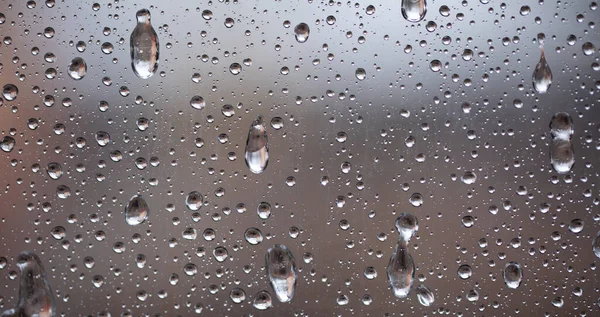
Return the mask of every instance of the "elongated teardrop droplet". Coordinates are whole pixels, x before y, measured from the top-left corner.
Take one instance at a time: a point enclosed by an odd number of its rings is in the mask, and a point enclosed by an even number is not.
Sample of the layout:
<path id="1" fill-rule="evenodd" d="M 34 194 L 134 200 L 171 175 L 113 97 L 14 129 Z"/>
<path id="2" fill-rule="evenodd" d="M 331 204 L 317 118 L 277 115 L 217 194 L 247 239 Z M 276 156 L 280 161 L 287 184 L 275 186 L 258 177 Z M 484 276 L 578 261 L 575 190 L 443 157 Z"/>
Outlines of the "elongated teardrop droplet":
<path id="1" fill-rule="evenodd" d="M 134 72 L 139 78 L 146 79 L 151 77 L 156 71 L 158 67 L 159 53 L 159 42 L 157 34 L 151 24 L 151 19 L 150 12 L 146 9 L 141 9 L 136 14 L 137 24 L 130 37 L 130 45 L 132 64 L 132 68 Z"/>
<path id="2" fill-rule="evenodd" d="M 268 141 L 265 124 L 262 116 L 259 116 L 252 124 L 249 131 L 245 149 L 245 159 L 247 167 L 254 173 L 257 174 L 262 173 L 267 167 L 269 158 L 268 147 Z"/>
<path id="3" fill-rule="evenodd" d="M 523 273 L 521 265 L 516 262 L 508 262 L 505 266 L 503 273 L 503 277 L 504 281 L 509 288 L 514 289 L 519 287 L 523 279 Z"/>
<path id="4" fill-rule="evenodd" d="M 270 248 L 269 248 L 265 257 L 267 274 L 268 278 L 276 296 L 280 302 L 290 302 L 294 296 L 297 278 L 297 272 L 293 255 L 289 249 L 283 245 L 277 244 Z"/>
<path id="5" fill-rule="evenodd" d="M 412 257 L 409 251 L 408 244 L 411 237 L 415 234 L 418 229 L 418 223 L 417 219 L 414 215 L 406 213 L 402 213 L 397 219 L 395 223 L 399 236 L 398 242 L 388 264 L 387 271 L 388 279 L 394 295 L 399 298 L 404 298 L 408 296 L 411 290 L 415 277 L 415 265 Z"/>
<path id="6" fill-rule="evenodd" d="M 132 226 L 141 224 L 143 222 L 147 219 L 149 211 L 148 205 L 141 195 L 136 195 L 131 198 L 125 210 L 125 218 L 127 223 Z"/>
<path id="7" fill-rule="evenodd" d="M 19 300 L 17 307 L 3 312 L 0 316 L 9 316 L 22 317 L 26 316 L 53 317 L 55 314 L 55 303 L 52 291 L 47 279 L 46 274 L 41 261 L 33 252 L 22 252 L 17 259 L 17 265 L 21 273 L 20 279 Z"/>
<path id="8" fill-rule="evenodd" d="M 401 9 L 402 15 L 407 21 L 415 23 L 423 20 L 426 14 L 427 10 L 426 0 L 402 0 Z"/>
<path id="9" fill-rule="evenodd" d="M 593 238 L 592 245 L 592 249 L 596 257 L 600 258 L 600 231 L 599 231 L 594 239 Z"/>
<path id="10" fill-rule="evenodd" d="M 546 59 L 543 47 L 545 36 L 542 32 L 537 37 L 540 49 L 541 49 L 541 55 L 533 73 L 532 78 L 533 86 L 536 91 L 541 94 L 546 93 L 550 87 L 552 82 L 552 73 Z"/>

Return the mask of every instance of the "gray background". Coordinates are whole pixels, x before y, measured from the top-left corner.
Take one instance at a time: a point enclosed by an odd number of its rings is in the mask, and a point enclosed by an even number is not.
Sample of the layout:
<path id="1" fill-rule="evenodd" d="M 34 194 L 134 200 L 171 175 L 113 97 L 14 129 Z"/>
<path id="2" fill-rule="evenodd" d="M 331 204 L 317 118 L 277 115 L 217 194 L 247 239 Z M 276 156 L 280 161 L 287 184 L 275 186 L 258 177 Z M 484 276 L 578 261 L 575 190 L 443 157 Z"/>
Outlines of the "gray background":
<path id="1" fill-rule="evenodd" d="M 59 2 L 50 9 L 41 0 L 30 10 L 24 1 L 0 1 L 0 10 L 7 18 L 0 28 L 3 43 L 0 48 L 1 82 L 19 86 L 19 97 L 0 106 L 0 130 L 3 136 L 15 129 L 16 149 L 0 155 L 0 252 L 10 262 L 0 273 L 0 303 L 6 310 L 18 302 L 18 278 L 11 278 L 17 254 L 25 249 L 39 253 L 56 294 L 57 313 L 66 316 L 88 316 L 106 310 L 116 317 L 128 309 L 136 316 L 190 316 L 199 302 L 208 316 L 392 316 L 452 314 L 467 316 L 544 316 L 598 315 L 597 261 L 590 245 L 598 230 L 598 151 L 599 145 L 598 74 L 591 67 L 600 55 L 583 56 L 582 44 L 589 41 L 599 47 L 598 10 L 590 10 L 591 1 L 527 2 L 473 1 L 429 1 L 426 20 L 413 25 L 402 18 L 399 1 L 343 2 L 280 1 L 200 2 L 186 1 L 102 2 L 98 12 L 89 1 Z M 422 283 L 434 291 L 436 299 L 431 307 L 420 306 L 414 292 L 406 299 L 396 299 L 389 288 L 385 270 L 398 236 L 393 223 L 401 211 L 416 214 L 421 225 L 411 249 Z M 287 245 L 294 253 L 299 271 L 296 295 L 290 304 L 275 302 L 272 309 L 262 312 L 251 306 L 254 293 L 270 289 L 263 269 L 266 249 L 277 242 Z M 160 40 L 159 72 L 147 80 L 137 79 L 130 67 L 129 36 L 135 25 L 135 11 L 147 7 Z M 568 176 L 556 175 L 549 163 L 549 123 L 553 113 L 566 110 L 574 117 L 576 164 Z M 284 118 L 285 126 L 280 131 L 268 126 L 270 161 L 265 173 L 256 176 L 246 168 L 243 155 L 249 124 L 259 115 Z M 548 94 L 538 95 L 532 90 L 531 75 L 541 53 L 534 39 L 540 31 L 546 34 L 545 52 L 555 78 Z M 145 197 L 151 212 L 148 220 L 135 228 L 125 224 L 123 208 L 137 192 Z M 523 265 L 525 280 L 518 290 L 508 290 L 502 279 L 502 269 L 509 260 Z M 184 197 L 195 189 L 206 197 L 200 222 L 193 222 Z M 72 80 L 65 71 L 72 58 L 80 56 L 88 63 L 87 75 L 80 81 Z M 255 247 L 244 241 L 243 232 L 253 225 L 270 237 Z M 300 44 L 294 40 L 293 27 L 303 21 L 312 28 L 308 42 Z M 49 162 L 60 162 L 66 174 L 59 180 L 49 178 L 44 169 Z M 255 207 L 264 200 L 274 207 L 268 220 L 258 219 Z M 159 157 L 160 166 L 137 170 L 134 159 Z M 228 296 L 235 286 L 245 289 L 248 301 L 235 305 Z M 54 226 L 65 226 L 69 249 L 49 234 Z M 211 251 L 219 245 L 228 248 L 230 257 L 225 263 L 215 262 Z M 113 143 L 101 149 L 93 138 L 97 131 L 108 131 Z M 474 273 L 470 279 L 461 281 L 456 272 L 460 264 L 472 265 Z M 191 108 L 188 102 L 193 95 L 202 95 L 208 104 L 202 111 Z M 228 72 L 230 63 L 252 60 L 237 77 Z M 586 223 L 581 234 L 570 233 L 567 225 L 577 217 Z M 57 199 L 56 187 L 66 184 L 73 193 L 68 200 Z M 189 226 L 199 230 L 195 241 L 182 240 L 181 232 Z M 465 171 L 475 171 L 478 180 L 470 186 L 459 181 Z M 229 119 L 221 113 L 222 105 L 243 103 Z M 414 208 L 407 199 L 415 192 L 424 196 L 423 206 Z M 209 243 L 200 236 L 205 227 L 215 229 L 217 238 Z M 199 273 L 190 278 L 183 273 L 185 263 L 196 263 Z M 368 265 L 377 268 L 378 278 L 368 281 L 362 274 Z M 150 120 L 149 130 L 138 131 L 135 121 L 142 116 Z M 134 260 L 139 253 L 147 255 L 147 267 L 139 269 Z M 465 228 L 460 220 L 468 214 L 476 218 L 474 227 Z M 99 48 L 103 42 L 111 42 L 116 50 L 107 56 Z M 435 58 L 447 67 L 433 73 L 428 66 Z M 94 275 L 103 275 L 106 284 L 96 289 L 91 281 Z M 127 251 L 117 255 L 112 249 L 114 242 L 124 242 Z M 82 262 L 85 256 L 93 256 L 97 266 L 88 270 Z M 113 163 L 108 153 L 120 149 L 124 160 Z M 368 78 L 359 82 L 354 75 L 357 68 L 365 68 Z M 479 300 L 470 303 L 465 296 L 472 289 L 479 291 Z M 59 122 L 66 126 L 66 133 L 56 136 L 52 127 Z M 44 95 L 53 95 L 57 103 L 51 108 L 43 104 Z M 87 49 L 81 54 L 70 42 L 86 41 Z M 43 75 L 52 66 L 60 75 L 49 81 Z M 26 127 L 28 118 L 40 119 L 37 131 Z M 181 276 L 177 287 L 167 283 L 171 272 Z M 349 305 L 339 306 L 335 301 L 341 294 L 350 297 Z M 476 54 L 469 62 L 460 57 L 466 47 Z M 49 25 L 57 32 L 51 40 L 41 35 Z M 452 9 L 449 17 L 440 16 L 439 9 L 444 3 Z M 407 148 L 403 142 L 409 135 L 416 137 L 415 147 Z M 43 61 L 46 51 L 57 55 L 55 64 Z M 287 234 L 293 225 L 302 231 L 296 240 Z M 136 298 L 136 293 L 143 290 L 151 296 L 143 303 Z M 99 242 L 93 237 L 98 230 L 106 231 L 106 240 Z M 205 247 L 208 255 L 199 259 L 195 254 L 196 247 Z M 561 295 L 566 305 L 554 308 L 551 301 Z M 74 145 L 78 136 L 88 140 L 83 150 Z M 97 110 L 101 99 L 111 104 L 107 112 Z M 360 303 L 364 293 L 374 298 L 370 306 Z M 200 13 L 209 8 L 214 18 L 206 22 Z M 335 140 L 341 130 L 349 136 L 344 144 Z M 353 169 L 345 175 L 339 166 L 349 161 Z M 532 7 L 529 16 L 519 15 L 521 5 Z M 434 20 L 439 28 L 429 33 L 424 26 Z M 236 20 L 230 30 L 223 25 L 227 16 Z M 570 33 L 579 39 L 573 47 L 566 44 Z M 118 94 L 121 85 L 132 91 L 126 98 Z M 308 251 L 315 258 L 309 265 L 301 259 Z M 74 102 L 70 108 L 62 107 L 61 100 L 68 97 Z M 344 218 L 352 227 L 345 232 L 338 225 Z M 234 210 L 240 202 L 248 207 L 243 215 Z M 583 287 L 582 297 L 572 296 L 573 287 Z M 217 64 L 200 60 L 203 54 L 219 60 Z M 343 208 L 335 206 L 338 195 L 346 197 Z M 501 208 L 496 216 L 487 211 L 491 204 Z M 334 26 L 324 22 L 329 14 L 337 17 Z M 366 15 L 367 4 L 377 7 L 374 15 Z M 199 84 L 190 79 L 195 71 L 203 77 Z M 289 188 L 284 180 L 294 176 L 297 184 Z M 524 101 L 521 110 L 512 106 L 515 98 Z M 133 233 L 142 234 L 141 243 L 132 243 Z M 464 102 L 471 104 L 470 114 L 460 110 Z M 220 144 L 217 136 L 225 132 L 228 143 Z M 550 204 L 550 212 L 540 213 L 541 204 Z M 74 169 L 79 162 L 87 168 L 82 174 Z M 221 198 L 214 195 L 220 186 L 227 192 Z M 330 177 L 328 186 L 319 185 L 322 176 Z M 528 195 L 518 196 L 517 187 L 524 186 Z M 522 241 L 515 249 L 509 243 L 515 237 Z M 194 145 L 198 137 L 206 142 L 201 149 Z M 562 235 L 558 242 L 550 238 L 555 230 Z M 441 44 L 445 35 L 452 37 L 451 45 Z M 161 289 L 169 293 L 165 300 L 156 295 Z M 282 66 L 291 68 L 287 76 L 279 74 Z M 219 292 L 213 295 L 207 289 L 218 284 Z M 68 223 L 68 214 L 75 214 L 77 223 Z M 35 174 L 31 167 L 36 163 L 44 167 Z M 169 239 L 176 238 L 179 245 L 169 248 Z M 105 87 L 101 78 L 110 77 L 112 84 Z M 399 115 L 403 109 L 411 111 L 408 119 Z M 479 239 L 487 239 L 488 247 L 479 247 Z M 229 161 L 228 152 L 235 152 L 237 160 Z M 39 47 L 40 53 L 33 57 L 31 47 Z M 249 274 L 242 272 L 245 264 L 253 268 Z M 150 178 L 158 179 L 158 186 L 149 185 Z M 53 207 L 46 213 L 41 206 L 46 203 Z M 388 235 L 384 242 L 377 239 L 379 233 Z M 469 129 L 477 138 L 467 139 Z"/>

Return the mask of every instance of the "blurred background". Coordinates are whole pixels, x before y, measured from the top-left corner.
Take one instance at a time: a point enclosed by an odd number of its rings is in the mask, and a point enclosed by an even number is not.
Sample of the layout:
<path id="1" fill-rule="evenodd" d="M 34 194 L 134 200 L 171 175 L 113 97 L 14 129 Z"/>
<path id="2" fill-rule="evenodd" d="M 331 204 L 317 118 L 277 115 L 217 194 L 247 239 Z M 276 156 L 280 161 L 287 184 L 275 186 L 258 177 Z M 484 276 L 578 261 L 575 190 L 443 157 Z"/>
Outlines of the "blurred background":
<path id="1" fill-rule="evenodd" d="M 15 140 L 4 139 L 0 159 L 0 302 L 3 311 L 18 306 L 20 273 L 15 258 L 25 249 L 37 253 L 43 263 L 56 300 L 56 316 L 407 316 L 595 316 L 600 314 L 597 262 L 592 245 L 599 231 L 598 152 L 600 145 L 598 3 L 591 1 L 427 1 L 423 20 L 411 23 L 402 15 L 402 1 L 339 2 L 331 1 L 75 1 L 0 1 L 0 78 L 4 96 L 0 108 L 0 133 Z M 408 298 L 396 298 L 389 285 L 386 268 L 400 237 L 393 223 L 402 212 L 416 216 L 420 227 L 407 246 L 415 265 L 414 287 Z M 136 11 L 148 8 L 158 40 L 158 69 L 150 79 L 139 79 L 132 69 L 130 37 L 136 26 Z M 277 301 L 264 268 L 267 249 L 277 243 L 289 247 L 297 268 L 295 295 L 288 304 Z M 550 122 L 557 112 L 568 112 L 573 122 L 572 144 L 575 163 L 568 173 L 557 173 L 552 167 Z M 243 156 L 251 124 L 261 114 L 268 139 L 269 166 L 259 175 L 249 171 Z M 544 33 L 543 50 L 553 78 L 546 94 L 536 92 L 531 79 L 542 54 L 538 34 Z M 133 195 L 141 195 L 149 207 L 145 222 L 132 226 L 125 220 L 125 209 Z M 524 277 L 518 289 L 509 288 L 502 277 L 506 263 L 519 263 Z M 268 290 L 274 306 L 264 311 L 254 307 L 255 294 Z M 426 285 L 436 299 L 430 306 L 420 305 L 415 288 Z M 185 203 L 192 191 L 202 194 L 202 208 L 194 212 Z M 243 235 L 252 227 L 259 229 L 264 239 L 254 246 Z M 241 288 L 246 296 L 239 304 L 232 299 L 232 289 Z M 271 206 L 268 219 L 257 209 L 264 202 Z M 86 68 L 76 63 L 73 75 L 69 70 L 74 58 L 83 58 Z M 190 105 L 194 96 L 202 96 L 204 108 Z"/>

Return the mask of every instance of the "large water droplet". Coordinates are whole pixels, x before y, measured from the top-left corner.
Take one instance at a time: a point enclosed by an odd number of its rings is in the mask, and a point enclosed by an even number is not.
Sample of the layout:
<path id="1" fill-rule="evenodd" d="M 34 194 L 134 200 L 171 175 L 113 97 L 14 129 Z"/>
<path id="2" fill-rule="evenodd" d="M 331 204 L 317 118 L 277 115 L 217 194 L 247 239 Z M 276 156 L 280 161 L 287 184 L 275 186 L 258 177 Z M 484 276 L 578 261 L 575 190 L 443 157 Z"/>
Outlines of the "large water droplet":
<path id="1" fill-rule="evenodd" d="M 11 84 L 7 84 L 3 86 L 2 93 L 3 97 L 8 101 L 12 101 L 16 99 L 18 95 L 18 89 L 15 85 Z"/>
<path id="2" fill-rule="evenodd" d="M 87 65 L 85 61 L 81 58 L 77 57 L 72 60 L 68 66 L 68 73 L 71 78 L 76 80 L 80 80 L 86 75 L 87 71 Z"/>
<path id="3" fill-rule="evenodd" d="M 295 291 L 297 276 L 297 272 L 293 255 L 289 249 L 283 245 L 277 244 L 268 249 L 265 258 L 267 275 L 269 279 L 276 296 L 280 302 L 287 302 L 291 301 L 294 295 Z"/>
<path id="4" fill-rule="evenodd" d="M 130 200 L 128 204 L 125 209 L 125 216 L 126 222 L 130 225 L 139 225 L 147 219 L 149 211 L 148 205 L 141 195 L 134 195 Z"/>
<path id="5" fill-rule="evenodd" d="M 592 245 L 592 249 L 596 257 L 600 258 L 600 231 L 599 231 L 594 239 L 593 238 Z"/>
<path id="6" fill-rule="evenodd" d="M 407 297 L 411 290 L 415 276 L 415 265 L 408 248 L 408 242 L 418 229 L 418 223 L 417 219 L 413 214 L 403 213 L 396 219 L 395 226 L 399 233 L 399 239 L 393 254 L 390 258 L 387 269 L 388 279 L 393 292 L 396 297 L 401 298 Z"/>
<path id="7" fill-rule="evenodd" d="M 34 253 L 28 252 L 22 252 L 17 259 L 17 265 L 21 273 L 19 291 L 19 299 L 17 307 L 3 312 L 0 316 L 6 316 L 23 317 L 28 316 L 49 317 L 53 317 L 56 311 L 54 299 L 52 291 L 47 279 L 46 274 L 41 261 Z"/>
<path id="8" fill-rule="evenodd" d="M 146 9 L 141 9 L 136 14 L 137 24 L 130 36 L 130 47 L 132 63 L 132 68 L 135 74 L 140 78 L 145 79 L 149 78 L 155 73 L 158 68 L 159 52 L 159 42 L 157 34 L 151 24 L 151 19 L 150 12 Z"/>
<path id="9" fill-rule="evenodd" d="M 307 41 L 309 37 L 310 31 L 310 30 L 309 26 L 305 23 L 299 23 L 294 29 L 295 36 L 296 40 L 300 43 L 303 43 Z"/>
<path id="10" fill-rule="evenodd" d="M 265 124 L 262 116 L 259 116 L 251 125 L 248 135 L 245 150 L 245 159 L 247 167 L 254 173 L 257 174 L 262 173 L 267 167 L 269 158 L 268 147 L 268 141 Z"/>
<path id="11" fill-rule="evenodd" d="M 427 9 L 426 0 L 402 0 L 401 7 L 401 11 L 403 16 L 407 21 L 415 23 L 421 21 L 425 16 Z"/>
<path id="12" fill-rule="evenodd" d="M 503 273 L 503 277 L 504 281 L 509 288 L 514 289 L 519 287 L 523 279 L 523 274 L 521 265 L 515 262 L 508 262 L 505 266 Z"/>
<path id="13" fill-rule="evenodd" d="M 11 152 L 13 149 L 16 143 L 15 139 L 9 136 L 4 136 L 0 141 L 0 149 L 5 152 Z"/>

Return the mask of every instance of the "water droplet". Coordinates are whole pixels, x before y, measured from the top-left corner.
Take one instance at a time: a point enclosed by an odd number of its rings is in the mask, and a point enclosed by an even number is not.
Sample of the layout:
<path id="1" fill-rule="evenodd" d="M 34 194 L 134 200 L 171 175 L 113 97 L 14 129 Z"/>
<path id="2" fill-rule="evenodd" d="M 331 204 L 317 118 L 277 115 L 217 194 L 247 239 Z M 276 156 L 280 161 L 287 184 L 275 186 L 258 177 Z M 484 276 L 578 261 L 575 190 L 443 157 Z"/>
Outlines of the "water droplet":
<path id="1" fill-rule="evenodd" d="M 264 290 L 257 293 L 254 298 L 253 305 L 256 309 L 261 310 L 266 310 L 272 307 L 272 298 L 270 293 Z"/>
<path id="2" fill-rule="evenodd" d="M 596 49 L 593 43 L 589 42 L 587 42 L 582 45 L 582 50 L 584 55 L 589 56 L 590 56 L 595 53 Z"/>
<path id="3" fill-rule="evenodd" d="M 423 198 L 423 196 L 419 193 L 415 193 L 410 196 L 409 201 L 413 206 L 418 207 L 422 205 L 424 201 Z"/>
<path id="4" fill-rule="evenodd" d="M 438 72 L 440 71 L 442 67 L 442 63 L 438 60 L 432 60 L 430 63 L 430 69 L 434 72 Z"/>
<path id="5" fill-rule="evenodd" d="M 417 219 L 414 215 L 402 212 L 395 222 L 396 229 L 398 230 L 399 236 L 398 242 L 388 264 L 387 271 L 388 279 L 393 292 L 396 297 L 401 298 L 407 297 L 411 290 L 415 276 L 415 265 L 412 257 L 409 251 L 408 244 L 411 237 L 415 234 L 418 229 L 418 223 Z"/>
<path id="6" fill-rule="evenodd" d="M 193 96 L 190 100 L 190 103 L 191 107 L 195 109 L 200 110 L 204 109 L 205 105 L 205 102 L 203 97 L 196 95 L 197 96 Z"/>
<path id="7" fill-rule="evenodd" d="M 224 24 L 227 28 L 231 28 L 233 27 L 235 22 L 233 18 L 231 18 L 229 17 L 225 19 Z"/>
<path id="8" fill-rule="evenodd" d="M 17 259 L 17 265 L 21 273 L 19 288 L 19 294 L 18 307 L 4 311 L 1 315 L 7 317 L 12 316 L 16 317 L 29 316 L 45 316 L 50 317 L 54 316 L 56 311 L 53 293 L 47 279 L 45 270 L 41 261 L 36 254 L 29 252 L 22 252 Z"/>
<path id="9" fill-rule="evenodd" d="M 434 301 L 435 300 L 433 292 L 430 289 L 423 285 L 419 285 L 416 289 L 417 298 L 420 303 L 424 306 L 429 307 Z"/>
<path id="10" fill-rule="evenodd" d="M 51 231 L 51 235 L 57 240 L 61 240 L 65 238 L 66 236 L 66 231 L 64 227 L 60 226 L 55 226 Z"/>
<path id="11" fill-rule="evenodd" d="M 277 244 L 268 249 L 265 257 L 267 276 L 278 300 L 283 303 L 291 301 L 294 295 L 297 279 L 297 272 L 293 255 L 289 249 L 283 245 Z"/>
<path id="12" fill-rule="evenodd" d="M 199 210 L 202 206 L 204 201 L 203 200 L 203 195 L 196 191 L 191 191 L 186 198 L 186 202 L 185 202 L 187 206 L 190 210 L 195 211 Z"/>
<path id="13" fill-rule="evenodd" d="M 202 13 L 202 17 L 206 20 L 211 20 L 213 16 L 213 15 L 212 11 L 208 10 L 204 10 Z"/>
<path id="14" fill-rule="evenodd" d="M 263 236 L 261 231 L 257 228 L 251 227 L 246 230 L 244 236 L 247 242 L 253 245 L 257 245 L 263 241 Z"/>
<path id="15" fill-rule="evenodd" d="M 326 23 L 329 25 L 334 25 L 336 21 L 336 20 L 335 16 L 331 15 L 329 15 L 326 19 Z"/>
<path id="16" fill-rule="evenodd" d="M 230 297 L 233 302 L 238 304 L 243 302 L 246 298 L 246 294 L 244 290 L 238 287 L 234 287 L 230 292 Z"/>
<path id="17" fill-rule="evenodd" d="M 552 82 L 552 72 L 546 60 L 545 53 L 542 47 L 540 59 L 537 64 L 533 73 L 532 78 L 533 86 L 536 91 L 541 94 L 546 93 L 550 87 Z"/>
<path id="18" fill-rule="evenodd" d="M 71 195 L 71 193 L 70 188 L 64 185 L 59 185 L 57 188 L 57 196 L 61 199 L 66 199 L 70 197 Z"/>
<path id="19" fill-rule="evenodd" d="M 273 117 L 271 120 L 271 125 L 273 129 L 278 130 L 282 128 L 283 128 L 284 124 L 284 120 L 280 117 Z"/>
<path id="20" fill-rule="evenodd" d="M 363 80 L 366 78 L 366 73 L 365 69 L 361 68 L 357 68 L 355 72 L 355 75 L 357 79 L 362 81 Z"/>
<path id="21" fill-rule="evenodd" d="M 460 266 L 459 267 L 457 273 L 460 278 L 464 280 L 469 279 L 472 275 L 472 268 L 468 264 L 464 264 Z"/>
<path id="22" fill-rule="evenodd" d="M 268 141 L 265 124 L 262 116 L 259 116 L 251 125 L 248 135 L 245 150 L 245 162 L 250 171 L 256 174 L 262 173 L 266 169 L 269 160 L 268 145 Z"/>
<path id="23" fill-rule="evenodd" d="M 427 10 L 426 0 L 402 0 L 401 7 L 401 11 L 403 16 L 407 21 L 415 23 L 423 20 L 426 14 Z"/>
<path id="24" fill-rule="evenodd" d="M 80 80 L 86 75 L 87 71 L 87 65 L 85 61 L 81 58 L 77 57 L 72 60 L 68 66 L 68 73 L 71 78 L 75 80 Z"/>
<path id="25" fill-rule="evenodd" d="M 564 301 L 562 297 L 557 297 L 553 299 L 551 303 L 552 303 L 552 305 L 558 308 L 559 308 L 563 307 L 564 303 Z"/>
<path id="26" fill-rule="evenodd" d="M 53 163 L 49 163 L 47 167 L 47 172 L 50 178 L 54 179 L 55 180 L 59 179 L 63 174 L 63 172 L 62 168 L 60 164 L 55 162 L 51 162 Z"/>
<path id="27" fill-rule="evenodd" d="M 366 278 L 370 280 L 374 279 L 376 278 L 378 274 L 375 268 L 371 266 L 370 266 L 366 268 L 365 269 L 363 273 Z"/>
<path id="28" fill-rule="evenodd" d="M 142 223 L 147 219 L 149 211 L 148 205 L 141 195 L 134 195 L 130 200 L 127 205 L 125 209 L 125 219 L 128 224 L 133 226 L 138 225 Z"/>
<path id="29" fill-rule="evenodd" d="M 572 118 L 568 113 L 560 112 L 555 114 L 552 118 L 550 123 L 551 135 L 553 139 L 570 140 L 574 132 L 574 126 Z"/>
<path id="30" fill-rule="evenodd" d="M 195 228 L 194 228 L 188 227 L 190 228 L 186 228 L 182 233 L 182 238 L 188 240 L 195 240 L 197 237 L 197 232 Z"/>
<path id="31" fill-rule="evenodd" d="M 232 63 L 229 68 L 231 74 L 236 75 L 240 74 L 242 70 L 242 66 L 238 63 Z"/>
<path id="32" fill-rule="evenodd" d="M 3 86 L 2 94 L 5 100 L 10 101 L 16 100 L 19 91 L 17 87 L 15 85 L 11 84 L 7 84 Z"/>
<path id="33" fill-rule="evenodd" d="M 476 174 L 475 173 L 471 171 L 466 171 L 461 178 L 461 181 L 465 184 L 473 184 L 476 182 L 477 178 Z"/>
<path id="34" fill-rule="evenodd" d="M 151 17 L 150 12 L 146 9 L 141 9 L 136 14 L 137 24 L 131 34 L 130 39 L 131 64 L 134 72 L 140 79 L 148 79 L 158 70 L 159 50 L 159 43 L 158 36 L 151 23 Z"/>
<path id="35" fill-rule="evenodd" d="M 4 136 L 0 141 L 0 149 L 5 152 L 11 152 L 15 146 L 17 144 L 16 143 L 15 139 L 9 136 Z"/>
<path id="36" fill-rule="evenodd" d="M 228 251 L 225 247 L 219 246 L 220 247 L 216 247 L 213 251 L 213 255 L 216 261 L 219 262 L 224 262 L 228 257 Z"/>
<path id="37" fill-rule="evenodd" d="M 593 238 L 592 245 L 592 249 L 597 258 L 600 258 L 600 231 L 599 231 L 594 239 Z"/>
<path id="38" fill-rule="evenodd" d="M 523 274 L 522 270 L 521 265 L 515 262 L 508 262 L 505 266 L 503 273 L 503 277 L 504 281 L 509 288 L 514 289 L 519 287 L 523 279 Z"/>
<path id="39" fill-rule="evenodd" d="M 296 40 L 300 43 L 303 43 L 307 41 L 309 37 L 310 31 L 310 30 L 309 26 L 305 23 L 299 23 L 294 29 L 295 36 Z"/>
<path id="40" fill-rule="evenodd" d="M 95 138 L 99 146 L 103 147 L 110 143 L 111 139 L 109 134 L 108 133 L 103 131 L 100 131 L 95 134 Z"/>
<path id="41" fill-rule="evenodd" d="M 269 218 L 271 214 L 271 205 L 267 202 L 262 202 L 258 205 L 257 209 L 258 217 L 264 220 Z"/>
<path id="42" fill-rule="evenodd" d="M 575 156 L 573 147 L 572 142 L 559 139 L 551 140 L 551 145 L 550 152 L 551 162 L 552 166 L 556 172 L 561 174 L 568 173 L 571 169 L 574 164 L 575 160 Z"/>
<path id="43" fill-rule="evenodd" d="M 530 7 L 526 5 L 525 5 L 520 8 L 520 14 L 523 16 L 527 16 L 531 11 Z"/>
<path id="44" fill-rule="evenodd" d="M 581 232 L 582 231 L 584 227 L 584 223 L 583 220 L 576 218 L 571 221 L 569 225 L 569 229 L 571 232 L 576 234 Z"/>
<path id="45" fill-rule="evenodd" d="M 365 10 L 366 14 L 369 15 L 373 15 L 376 11 L 376 10 L 375 6 L 371 5 L 368 5 Z"/>

